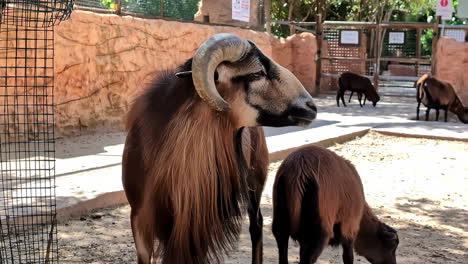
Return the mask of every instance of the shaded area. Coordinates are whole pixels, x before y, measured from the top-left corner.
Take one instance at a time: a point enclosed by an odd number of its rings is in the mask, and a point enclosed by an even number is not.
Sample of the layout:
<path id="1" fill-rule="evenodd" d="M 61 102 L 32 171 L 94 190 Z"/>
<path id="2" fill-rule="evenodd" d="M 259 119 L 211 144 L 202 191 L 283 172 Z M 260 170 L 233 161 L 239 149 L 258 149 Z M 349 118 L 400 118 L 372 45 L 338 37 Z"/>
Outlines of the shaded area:
<path id="1" fill-rule="evenodd" d="M 72 158 L 99 154 L 100 155 L 109 155 L 109 154 L 106 148 L 117 145 L 125 143 L 125 133 L 107 133 L 105 134 L 85 135 L 77 137 L 72 137 L 60 138 L 56 140 L 56 158 L 61 159 L 67 159 Z M 121 153 L 112 153 L 111 155 L 121 155 Z"/>
<path id="2" fill-rule="evenodd" d="M 288 133 L 300 131 L 307 130 L 319 127 L 321 127 L 329 125 L 334 125 L 339 123 L 338 121 L 324 120 L 318 119 L 313 122 L 310 126 L 306 128 L 298 127 L 282 127 L 278 128 L 272 127 L 264 127 L 265 135 L 266 137 L 280 135 Z"/>
<path id="3" fill-rule="evenodd" d="M 398 198 L 402 201 L 396 204 L 396 208 L 401 211 L 407 213 L 418 215 L 423 215 L 432 219 L 438 223 L 438 225 L 443 226 L 459 229 L 463 231 L 468 231 L 468 210 L 465 208 L 459 208 L 447 206 L 443 206 L 440 201 L 433 200 L 426 198 L 413 199 L 409 197 Z"/>

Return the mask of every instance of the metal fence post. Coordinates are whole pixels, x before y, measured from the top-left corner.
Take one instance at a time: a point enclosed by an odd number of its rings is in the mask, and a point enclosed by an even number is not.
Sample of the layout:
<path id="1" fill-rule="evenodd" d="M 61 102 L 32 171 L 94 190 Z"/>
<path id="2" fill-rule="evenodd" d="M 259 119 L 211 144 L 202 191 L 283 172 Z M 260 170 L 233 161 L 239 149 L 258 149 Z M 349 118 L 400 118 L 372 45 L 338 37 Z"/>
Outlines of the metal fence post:
<path id="1" fill-rule="evenodd" d="M 420 61 L 419 61 L 421 58 L 421 33 L 422 29 L 418 28 L 417 30 L 416 49 L 416 56 L 418 60 L 416 63 L 415 68 L 416 76 L 419 76 Z"/>
<path id="2" fill-rule="evenodd" d="M 439 34 L 439 26 L 441 22 L 441 16 L 437 16 L 436 22 L 433 29 L 434 33 L 434 36 L 432 42 L 432 50 L 431 69 L 431 74 L 434 75 L 436 74 L 436 67 L 437 59 L 436 61 L 437 49 L 437 44 L 440 37 Z"/>
<path id="3" fill-rule="evenodd" d="M 264 6 L 265 10 L 265 17 L 266 23 L 265 25 L 267 33 L 271 33 L 271 0 L 265 0 Z"/>
<path id="4" fill-rule="evenodd" d="M 160 16 L 163 17 L 164 15 L 164 0 L 160 0 Z"/>
<path id="5" fill-rule="evenodd" d="M 316 64 L 316 92 L 318 93 L 320 92 L 321 78 L 322 64 L 321 66 L 322 47 L 323 31 L 322 18 L 321 14 L 317 14 L 316 19 L 316 39 L 317 43 Z"/>
<path id="6" fill-rule="evenodd" d="M 375 60 L 374 79 L 374 86 L 377 91 L 379 90 L 379 85 L 380 65 L 381 51 L 381 47 L 382 33 L 381 26 L 377 21 L 376 26 L 376 33 L 377 37 L 376 40 L 377 42 L 375 46 Z"/>
<path id="7" fill-rule="evenodd" d="M 115 0 L 115 2 L 114 9 L 117 15 L 120 15 L 121 13 L 121 0 Z"/>

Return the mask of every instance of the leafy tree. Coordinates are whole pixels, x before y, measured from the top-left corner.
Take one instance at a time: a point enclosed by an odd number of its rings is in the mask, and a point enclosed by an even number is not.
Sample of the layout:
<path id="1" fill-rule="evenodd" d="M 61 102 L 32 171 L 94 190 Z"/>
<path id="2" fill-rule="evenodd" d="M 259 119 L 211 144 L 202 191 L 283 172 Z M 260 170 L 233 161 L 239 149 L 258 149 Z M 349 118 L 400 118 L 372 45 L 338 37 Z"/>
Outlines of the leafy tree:
<path id="1" fill-rule="evenodd" d="M 395 21 L 408 22 L 422 22 L 435 23 L 435 10 L 436 0 L 314 0 L 272 0 L 272 11 L 271 15 L 273 19 L 283 21 L 315 21 L 317 12 L 322 14 L 322 20 L 343 21 L 354 21 L 377 22 Z M 431 53 L 433 34 L 432 30 L 424 30 L 421 41 L 422 43 L 422 53 L 427 55 Z M 272 32 L 278 36 L 283 37 L 289 36 L 290 32 L 287 27 L 278 25 L 272 25 Z M 467 22 L 455 17 L 446 24 L 465 24 Z M 454 0 L 454 5 L 456 9 L 460 0 Z"/>

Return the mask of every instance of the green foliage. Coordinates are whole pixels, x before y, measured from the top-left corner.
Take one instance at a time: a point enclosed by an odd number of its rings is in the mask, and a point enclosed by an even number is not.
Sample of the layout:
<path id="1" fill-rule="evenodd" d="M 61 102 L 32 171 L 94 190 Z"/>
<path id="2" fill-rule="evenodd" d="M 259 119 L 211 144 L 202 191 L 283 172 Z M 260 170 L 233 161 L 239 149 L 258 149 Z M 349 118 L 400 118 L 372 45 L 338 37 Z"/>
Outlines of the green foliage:
<path id="1" fill-rule="evenodd" d="M 115 1 L 113 0 L 101 0 L 101 4 L 106 7 L 113 10 L 115 7 Z M 127 1 L 129 0 L 125 0 L 123 1 Z"/>
<path id="2" fill-rule="evenodd" d="M 326 20 L 337 21 L 371 21 L 369 22 L 382 21 L 419 22 L 435 23 L 435 12 L 436 0 L 312 0 L 272 0 L 272 19 L 283 21 L 291 20 L 296 21 L 315 21 L 315 16 L 318 9 L 321 10 L 322 17 Z M 433 30 L 423 30 L 421 41 L 421 51 L 423 56 L 431 55 L 433 34 Z M 285 37 L 289 35 L 289 28 L 286 26 L 274 25 L 271 30 L 276 36 Z M 454 16 L 451 21 L 446 21 L 446 24 L 455 25 L 466 24 L 467 22 Z M 454 0 L 454 7 L 457 8 L 459 0 Z M 391 51 L 383 51 L 384 53 Z"/>
<path id="3" fill-rule="evenodd" d="M 164 16 L 174 18 L 186 20 L 193 20 L 195 14 L 198 10 L 198 5 L 201 0 L 164 0 Z M 124 10 L 130 12 L 153 16 L 160 16 L 160 0 L 121 0 L 122 8 Z M 110 9 L 115 9 L 115 0 L 101 0 L 101 4 L 106 7 Z"/>
<path id="4" fill-rule="evenodd" d="M 314 21 L 317 10 L 317 5 L 321 6 L 322 15 L 326 20 L 339 21 L 373 21 L 389 12 L 388 21 L 415 22 L 435 22 L 435 10 L 436 0 L 272 0 L 271 15 L 273 19 L 280 20 L 309 21 Z M 455 17 L 449 23 L 463 24 L 463 21 Z M 454 7 L 457 8 L 459 0 L 454 0 Z M 289 12 L 291 7 L 293 7 L 293 11 Z M 292 17 L 288 17 L 291 12 Z"/>

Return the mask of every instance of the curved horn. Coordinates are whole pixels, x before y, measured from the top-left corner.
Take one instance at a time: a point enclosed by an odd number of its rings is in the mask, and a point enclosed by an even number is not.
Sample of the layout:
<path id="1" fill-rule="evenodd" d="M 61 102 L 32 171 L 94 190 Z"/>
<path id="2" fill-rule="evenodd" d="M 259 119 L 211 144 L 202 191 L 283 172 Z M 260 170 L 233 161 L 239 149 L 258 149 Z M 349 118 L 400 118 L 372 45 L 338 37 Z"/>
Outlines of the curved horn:
<path id="1" fill-rule="evenodd" d="M 194 85 L 198 95 L 212 107 L 219 111 L 225 111 L 229 110 L 230 106 L 220 95 L 216 88 L 214 80 L 214 74 L 218 65 L 224 61 L 234 62 L 237 61 L 250 51 L 251 47 L 248 41 L 230 34 L 222 33 L 214 36 L 209 39 L 199 47 L 192 61 L 192 76 Z"/>

